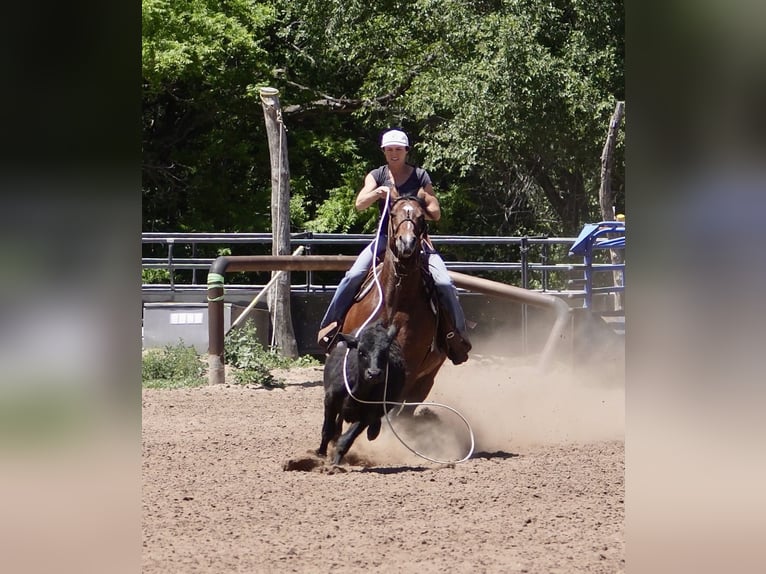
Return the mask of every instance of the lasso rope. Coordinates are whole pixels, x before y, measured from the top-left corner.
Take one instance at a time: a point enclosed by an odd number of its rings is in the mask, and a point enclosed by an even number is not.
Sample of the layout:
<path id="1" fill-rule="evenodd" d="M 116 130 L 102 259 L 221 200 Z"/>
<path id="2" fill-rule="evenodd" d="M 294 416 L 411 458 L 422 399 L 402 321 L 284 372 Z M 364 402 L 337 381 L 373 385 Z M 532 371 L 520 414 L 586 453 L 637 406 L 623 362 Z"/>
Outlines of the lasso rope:
<path id="1" fill-rule="evenodd" d="M 388 362 L 386 366 L 386 375 L 384 380 L 383 401 L 369 401 L 356 397 L 351 390 L 347 373 L 347 364 L 350 348 L 347 347 L 344 357 L 343 367 L 344 383 L 349 396 L 359 403 L 373 405 L 383 405 L 385 418 L 391 431 L 400 443 L 412 453 L 426 460 L 440 464 L 457 464 L 469 460 L 475 449 L 475 437 L 471 426 L 467 419 L 457 410 L 447 405 L 434 402 L 414 402 L 410 403 L 393 401 L 387 401 L 388 371 Z M 415 407 L 420 406 L 439 407 L 444 408 L 456 414 L 466 424 L 470 437 L 470 447 L 467 454 L 459 460 L 446 461 L 433 458 L 422 453 L 412 447 L 398 434 L 394 428 L 389 415 L 389 407 L 400 406 L 397 415 L 401 413 L 405 406 Z M 390 187 L 388 187 L 385 206 L 380 218 L 378 229 L 374 243 L 373 260 L 373 272 L 374 280 L 378 293 L 378 303 L 374 310 L 356 332 L 358 336 L 379 311 L 383 301 L 383 294 L 377 270 L 376 260 L 377 256 L 382 227 L 388 213 L 390 197 Z"/>

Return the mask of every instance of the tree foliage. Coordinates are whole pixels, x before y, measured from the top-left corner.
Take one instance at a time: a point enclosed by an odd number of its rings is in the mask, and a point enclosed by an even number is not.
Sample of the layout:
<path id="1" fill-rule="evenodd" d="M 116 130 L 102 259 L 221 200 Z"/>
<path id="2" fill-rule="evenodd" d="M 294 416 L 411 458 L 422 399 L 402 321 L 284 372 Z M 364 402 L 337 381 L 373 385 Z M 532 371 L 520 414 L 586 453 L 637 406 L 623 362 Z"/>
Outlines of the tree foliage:
<path id="1" fill-rule="evenodd" d="M 236 231 L 249 229 L 252 224 L 265 226 L 269 212 L 269 186 L 268 164 L 264 169 L 255 169 L 253 159 L 264 152 L 264 144 L 254 134 L 263 129 L 252 112 L 259 104 L 256 85 L 269 77 L 269 55 L 261 44 L 274 17 L 272 8 L 245 0 L 207 1 L 143 0 L 143 39 L 142 52 L 143 86 L 142 112 L 143 126 L 143 192 L 145 229 L 204 230 Z"/>
<path id="2" fill-rule="evenodd" d="M 257 86 L 266 84 L 279 88 L 288 138 L 294 230 L 371 232 L 375 223 L 374 209 L 359 215 L 352 203 L 367 171 L 383 162 L 377 146 L 379 133 L 388 126 L 403 126 L 414 142 L 412 158 L 429 169 L 444 208 L 438 231 L 468 234 L 575 234 L 583 223 L 598 218 L 599 157 L 615 101 L 624 99 L 623 5 L 621 0 L 432 0 L 364 2 L 357 0 L 275 0 L 271 2 L 144 0 L 143 80 L 145 229 L 267 231 L 270 193 L 269 163 Z M 624 155 L 621 140 L 616 155 L 614 184 L 619 202 L 624 201 Z"/>

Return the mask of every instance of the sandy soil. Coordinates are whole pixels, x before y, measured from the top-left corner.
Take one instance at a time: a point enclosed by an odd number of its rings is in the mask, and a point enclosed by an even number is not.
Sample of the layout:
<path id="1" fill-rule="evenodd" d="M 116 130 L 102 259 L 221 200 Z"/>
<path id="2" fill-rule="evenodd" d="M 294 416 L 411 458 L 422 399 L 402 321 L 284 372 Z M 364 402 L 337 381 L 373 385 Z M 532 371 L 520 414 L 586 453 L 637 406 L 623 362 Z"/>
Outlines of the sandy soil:
<path id="1" fill-rule="evenodd" d="M 405 449 L 384 422 L 380 438 L 371 442 L 360 436 L 339 471 L 312 454 L 319 444 L 322 415 L 321 367 L 278 373 L 287 387 L 273 390 L 226 385 L 188 390 L 143 390 L 143 573 L 316 572 L 509 572 L 548 573 L 581 572 L 624 572 L 624 382 L 577 375 L 570 369 L 543 376 L 526 367 L 496 358 L 474 356 L 463 366 L 444 365 L 429 399 L 457 409 L 469 422 L 475 438 L 474 454 L 466 463 L 431 463 Z M 394 427 L 409 446 L 443 462 L 463 458 L 472 444 L 467 426 L 448 410 L 431 405 L 431 416 L 419 415 L 407 429 L 394 419 Z"/>

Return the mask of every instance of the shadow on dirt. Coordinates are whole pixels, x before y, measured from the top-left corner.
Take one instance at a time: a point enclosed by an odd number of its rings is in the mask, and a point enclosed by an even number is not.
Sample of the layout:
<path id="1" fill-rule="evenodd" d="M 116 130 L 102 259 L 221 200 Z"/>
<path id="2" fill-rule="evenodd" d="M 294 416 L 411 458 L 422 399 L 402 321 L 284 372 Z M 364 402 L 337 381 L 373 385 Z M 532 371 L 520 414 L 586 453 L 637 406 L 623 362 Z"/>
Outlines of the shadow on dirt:
<path id="1" fill-rule="evenodd" d="M 519 454 L 505 452 L 503 451 L 488 452 L 477 452 L 473 454 L 472 458 L 491 459 L 507 459 L 516 458 L 520 456 Z"/>
<path id="2" fill-rule="evenodd" d="M 411 466 L 400 466 L 398 467 L 380 467 L 376 468 L 372 467 L 366 467 L 359 470 L 359 472 L 366 473 L 372 473 L 384 475 L 391 475 L 409 472 L 423 472 L 429 470 L 433 470 L 426 467 L 419 466 L 415 467 Z"/>
<path id="3" fill-rule="evenodd" d="M 308 388 L 318 387 L 323 386 L 323 380 L 313 380 L 315 381 L 310 381 L 295 383 L 287 383 L 287 386 L 293 387 Z"/>

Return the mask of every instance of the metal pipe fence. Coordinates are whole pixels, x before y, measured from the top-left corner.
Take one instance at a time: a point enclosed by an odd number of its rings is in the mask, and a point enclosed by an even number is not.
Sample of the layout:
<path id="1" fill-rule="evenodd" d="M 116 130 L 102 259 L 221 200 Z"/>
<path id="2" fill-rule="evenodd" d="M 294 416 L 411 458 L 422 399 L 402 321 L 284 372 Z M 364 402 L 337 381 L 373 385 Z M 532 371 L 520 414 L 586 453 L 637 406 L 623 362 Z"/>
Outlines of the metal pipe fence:
<path id="1" fill-rule="evenodd" d="M 430 237 L 433 243 L 443 256 L 447 269 L 456 272 L 467 272 L 515 284 L 521 288 L 578 298 L 585 297 L 584 284 L 586 265 L 582 258 L 570 256 L 566 253 L 576 238 L 569 237 L 493 236 L 464 236 L 438 235 Z M 141 239 L 143 246 L 142 269 L 165 270 L 167 282 L 142 283 L 142 292 L 167 291 L 205 291 L 207 271 L 218 256 L 232 252 L 234 247 L 253 246 L 250 254 L 269 253 L 272 240 L 272 233 L 180 233 L 144 232 Z M 291 234 L 291 247 L 304 246 L 306 254 L 337 255 L 355 255 L 375 237 L 371 234 L 346 234 L 302 232 Z M 338 285 L 332 279 L 340 280 L 341 274 L 325 274 L 318 280 L 313 270 L 306 270 L 303 278 L 298 271 L 293 279 L 292 289 L 307 292 L 332 290 Z M 491 247 L 506 248 L 507 260 L 496 260 L 503 256 L 499 253 L 495 260 L 450 260 L 450 247 L 459 247 L 463 253 Z M 227 284 L 227 289 L 261 289 L 269 280 L 255 281 L 256 277 L 248 277 L 243 285 L 235 279 Z M 226 249 L 226 253 L 218 253 L 210 257 L 199 257 L 202 246 L 216 246 Z M 605 270 L 613 268 L 609 264 L 590 261 L 592 270 Z M 598 286 L 598 292 L 615 292 L 623 287 Z"/>

